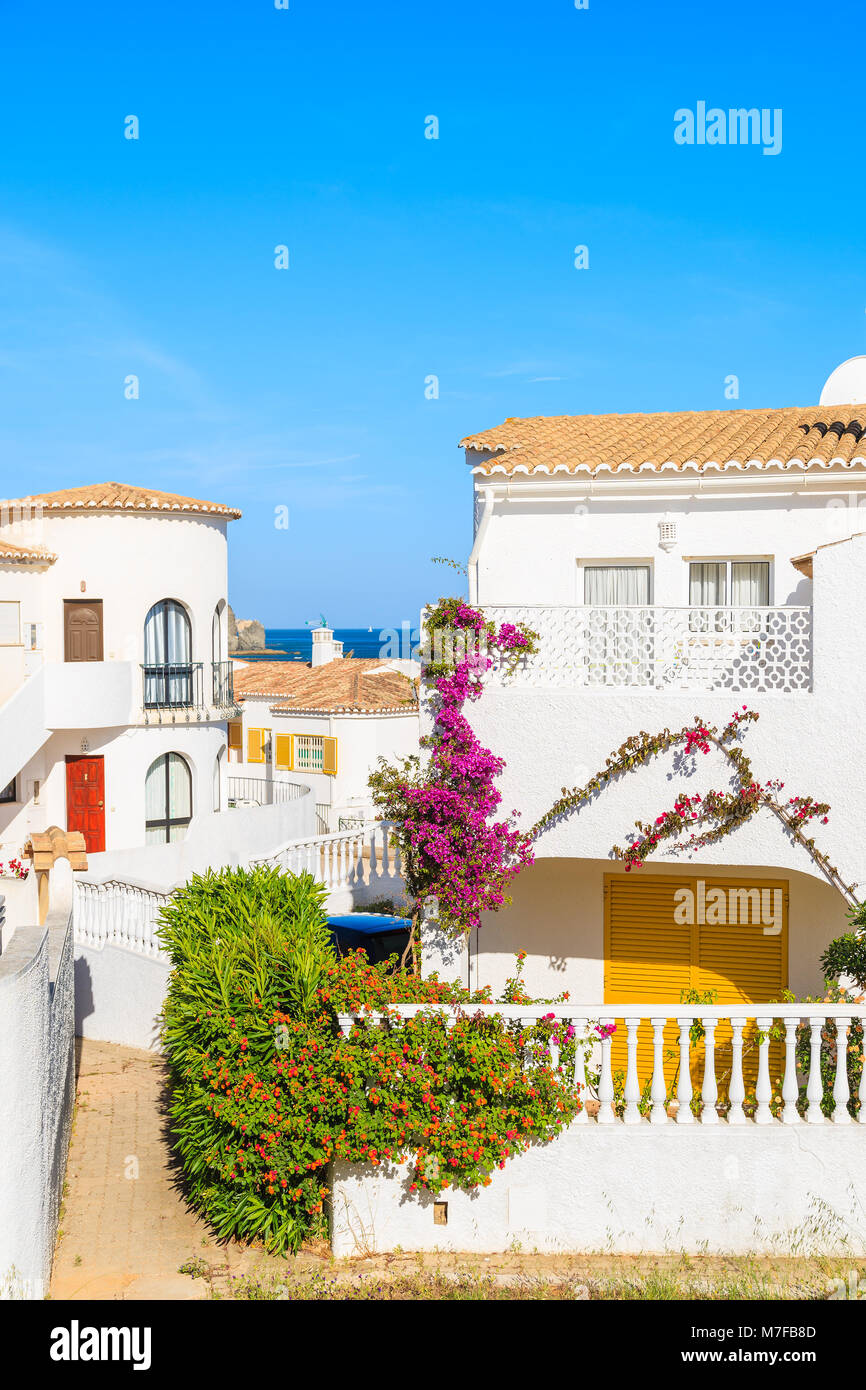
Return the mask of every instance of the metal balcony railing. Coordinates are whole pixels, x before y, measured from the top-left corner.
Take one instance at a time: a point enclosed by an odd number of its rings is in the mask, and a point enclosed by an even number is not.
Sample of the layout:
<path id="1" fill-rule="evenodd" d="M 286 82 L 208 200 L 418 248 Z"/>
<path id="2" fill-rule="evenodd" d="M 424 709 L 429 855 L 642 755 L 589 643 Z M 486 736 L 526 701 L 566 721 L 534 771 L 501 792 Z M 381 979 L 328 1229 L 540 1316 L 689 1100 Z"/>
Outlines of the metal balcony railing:
<path id="1" fill-rule="evenodd" d="M 146 664 L 142 666 L 142 701 L 145 712 L 176 714 L 180 712 L 190 718 L 227 717 L 237 712 L 238 708 L 233 693 L 233 664 L 227 661 L 206 663 L 200 662 L 162 663 Z"/>

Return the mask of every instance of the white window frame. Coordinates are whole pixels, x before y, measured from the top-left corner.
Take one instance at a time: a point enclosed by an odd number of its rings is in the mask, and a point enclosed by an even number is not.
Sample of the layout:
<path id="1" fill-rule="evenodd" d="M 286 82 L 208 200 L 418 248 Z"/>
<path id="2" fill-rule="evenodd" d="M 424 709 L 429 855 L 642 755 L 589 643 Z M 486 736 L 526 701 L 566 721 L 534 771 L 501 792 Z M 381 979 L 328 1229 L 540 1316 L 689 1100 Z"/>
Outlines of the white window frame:
<path id="1" fill-rule="evenodd" d="M 15 609 L 15 622 L 17 635 L 14 641 L 8 642 L 2 640 L 2 634 L 3 628 L 0 624 L 0 646 L 4 646 L 9 647 L 22 645 L 21 619 L 20 612 L 20 601 L 14 600 L 0 600 L 0 608 L 5 609 Z"/>
<path id="2" fill-rule="evenodd" d="M 586 578 L 585 573 L 586 569 L 607 568 L 635 568 L 648 570 L 649 574 L 647 606 L 654 606 L 654 565 L 651 557 L 583 557 L 577 559 L 577 606 L 585 607 Z"/>
<path id="3" fill-rule="evenodd" d="M 737 564 L 763 564 L 767 566 L 768 579 L 767 594 L 767 604 L 753 605 L 759 608 L 773 606 L 774 584 L 774 565 L 772 557 L 765 555 L 723 555 L 709 556 L 691 555 L 684 558 L 685 580 L 685 605 L 689 607 L 702 605 L 692 605 L 690 597 L 691 579 L 690 571 L 692 564 L 713 564 L 726 566 L 726 599 L 724 603 L 712 606 L 727 608 L 733 607 L 730 597 L 732 593 L 732 565 Z"/>
<path id="4" fill-rule="evenodd" d="M 317 734 L 300 734 L 294 736 L 293 749 L 294 771 L 317 772 L 322 773 L 324 761 L 324 741 L 325 735 Z M 304 761 L 303 753 L 313 754 L 318 753 L 318 761 L 315 763 Z"/>

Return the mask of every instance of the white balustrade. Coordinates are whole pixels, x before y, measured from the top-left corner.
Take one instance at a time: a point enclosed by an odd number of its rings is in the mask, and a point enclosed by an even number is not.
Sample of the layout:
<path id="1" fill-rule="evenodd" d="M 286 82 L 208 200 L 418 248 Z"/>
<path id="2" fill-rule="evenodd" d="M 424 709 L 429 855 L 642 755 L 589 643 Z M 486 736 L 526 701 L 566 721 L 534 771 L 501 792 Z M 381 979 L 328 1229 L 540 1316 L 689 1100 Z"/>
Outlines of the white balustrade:
<path id="1" fill-rule="evenodd" d="M 505 685 L 604 687 L 673 690 L 810 691 L 812 679 L 812 609 L 804 605 L 774 607 L 541 606 L 485 607 L 485 615 L 495 623 L 521 623 L 539 634 L 538 651 L 514 665 L 493 653 L 494 666 L 487 680 Z"/>
<path id="2" fill-rule="evenodd" d="M 146 956 L 160 957 L 164 955 L 156 932 L 160 911 L 169 900 L 170 895 L 119 881 L 97 883 L 76 879 L 74 883 L 74 938 L 79 944 L 99 949 L 108 944 L 120 946 Z"/>
<path id="3" fill-rule="evenodd" d="M 332 834 L 292 840 L 268 856 L 253 862 L 295 873 L 308 872 L 331 892 L 379 883 L 385 887 L 388 880 L 392 889 L 401 876 L 400 852 L 389 844 L 390 830 L 386 822 L 372 822 L 366 826 Z"/>
<path id="4" fill-rule="evenodd" d="M 860 1031 L 866 1022 L 866 1005 L 822 1005 L 819 1015 L 814 1006 L 797 1004 L 677 1006 L 666 1014 L 657 1004 L 617 1006 L 623 1010 L 617 1023 L 608 1006 L 473 1004 L 462 1005 L 398 1004 L 389 1013 L 338 1014 L 341 1029 L 347 1036 L 356 1020 L 380 1027 L 422 1013 L 440 1013 L 451 1027 L 461 1017 L 499 1017 L 504 1025 L 525 1033 L 546 1020 L 553 1032 L 540 1031 L 524 1050 L 526 1067 L 538 1067 L 544 1059 L 545 1039 L 551 1068 L 563 1070 L 568 1025 L 574 1029 L 574 1075 L 583 1105 L 575 1124 L 671 1125 L 667 1110 L 669 1091 L 676 1071 L 676 1126 L 699 1124 L 713 1126 L 825 1124 L 822 1106 L 834 1100 L 833 1123 L 844 1125 L 866 1123 L 866 1068 L 862 1069 L 857 1095 L 861 1106 L 853 1118 L 848 1108 L 850 1097 L 848 1047 L 855 1024 Z M 784 1074 L 780 1105 L 776 1108 L 770 1074 L 771 1047 L 782 1032 L 784 1028 Z M 836 1026 L 836 1059 L 826 1089 L 822 1078 L 821 1047 L 833 1041 L 828 1022 Z M 700 1115 L 693 1114 L 692 1064 L 704 1052 Z M 598 1070 L 596 1121 L 587 1113 L 588 1072 Z M 664 1031 L 670 1022 L 678 1025 L 679 1066 L 674 1069 L 675 1053 L 665 1047 Z M 625 1061 L 625 1080 L 618 1094 L 615 1082 L 613 1047 L 616 1040 L 620 1066 Z M 641 1072 L 641 1047 L 652 1036 L 652 1071 Z M 756 1075 L 753 1114 L 748 1113 L 745 1074 Z M 808 1059 L 804 1076 L 797 1071 L 798 1042 Z M 731 1059 L 720 1074 L 720 1059 Z M 615 1024 L 617 1031 L 613 1039 L 607 1030 Z M 805 1120 L 797 1106 L 805 1103 Z"/>

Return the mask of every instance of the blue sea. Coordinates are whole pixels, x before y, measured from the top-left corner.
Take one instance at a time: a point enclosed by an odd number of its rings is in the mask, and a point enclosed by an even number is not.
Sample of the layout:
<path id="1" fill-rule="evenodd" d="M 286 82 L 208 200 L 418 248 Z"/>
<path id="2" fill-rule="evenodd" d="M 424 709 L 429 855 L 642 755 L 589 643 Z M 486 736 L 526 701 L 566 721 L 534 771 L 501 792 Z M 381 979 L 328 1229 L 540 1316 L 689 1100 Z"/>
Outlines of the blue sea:
<path id="1" fill-rule="evenodd" d="M 417 632 L 411 632 L 407 623 L 403 629 L 374 626 L 371 630 L 355 628 L 334 628 L 334 638 L 344 643 L 344 654 L 368 658 L 410 656 L 413 641 L 417 642 Z M 260 659 L 310 661 L 312 649 L 311 629 L 307 628 L 295 629 L 265 629 L 265 645 L 269 650 Z M 244 652 L 245 657 L 253 654 Z"/>

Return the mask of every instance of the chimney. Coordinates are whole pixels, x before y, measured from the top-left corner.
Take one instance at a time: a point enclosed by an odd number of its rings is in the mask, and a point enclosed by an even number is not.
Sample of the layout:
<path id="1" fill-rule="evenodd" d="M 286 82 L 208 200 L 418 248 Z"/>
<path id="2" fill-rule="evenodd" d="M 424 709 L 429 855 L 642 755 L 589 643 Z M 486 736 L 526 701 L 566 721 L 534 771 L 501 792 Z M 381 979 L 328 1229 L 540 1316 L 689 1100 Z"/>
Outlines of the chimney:
<path id="1" fill-rule="evenodd" d="M 333 640 L 333 629 L 323 626 L 312 629 L 312 667 L 315 668 L 327 664 L 343 655 L 343 642 Z"/>

